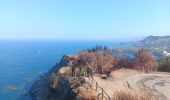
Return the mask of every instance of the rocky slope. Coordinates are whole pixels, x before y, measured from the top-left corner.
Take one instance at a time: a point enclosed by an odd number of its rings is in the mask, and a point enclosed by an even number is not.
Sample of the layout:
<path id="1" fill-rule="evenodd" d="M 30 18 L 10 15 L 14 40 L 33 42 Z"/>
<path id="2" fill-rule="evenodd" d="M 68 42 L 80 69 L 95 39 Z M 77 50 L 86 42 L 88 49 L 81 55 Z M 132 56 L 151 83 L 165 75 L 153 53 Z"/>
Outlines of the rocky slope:
<path id="1" fill-rule="evenodd" d="M 97 95 L 95 90 L 93 86 L 86 77 L 76 77 L 76 78 L 71 76 L 71 69 L 68 65 L 69 60 L 74 59 L 75 59 L 75 55 L 67 55 L 69 56 L 64 56 L 60 62 L 60 63 L 53 67 L 48 73 L 43 76 L 33 84 L 32 88 L 30 89 L 29 94 L 33 100 L 85 100 L 83 99 L 89 100 L 89 98 L 91 98 L 90 100 L 95 99 L 95 98 Z"/>

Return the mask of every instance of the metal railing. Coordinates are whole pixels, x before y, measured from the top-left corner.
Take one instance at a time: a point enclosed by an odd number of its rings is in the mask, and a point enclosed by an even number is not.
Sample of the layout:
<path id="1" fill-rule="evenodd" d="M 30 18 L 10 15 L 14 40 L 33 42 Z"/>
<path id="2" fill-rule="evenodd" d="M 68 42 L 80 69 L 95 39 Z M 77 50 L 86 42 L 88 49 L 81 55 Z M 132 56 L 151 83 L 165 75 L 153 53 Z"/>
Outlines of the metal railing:
<path id="1" fill-rule="evenodd" d="M 92 76 L 87 77 L 90 79 L 88 80 L 91 80 L 93 85 L 95 85 L 96 89 L 97 92 L 99 88 L 101 90 L 101 94 L 100 92 L 97 99 L 99 100 L 99 96 L 101 95 L 101 99 L 104 100 L 105 97 L 105 100 L 111 100 L 111 98 L 101 86 L 96 82 Z"/>

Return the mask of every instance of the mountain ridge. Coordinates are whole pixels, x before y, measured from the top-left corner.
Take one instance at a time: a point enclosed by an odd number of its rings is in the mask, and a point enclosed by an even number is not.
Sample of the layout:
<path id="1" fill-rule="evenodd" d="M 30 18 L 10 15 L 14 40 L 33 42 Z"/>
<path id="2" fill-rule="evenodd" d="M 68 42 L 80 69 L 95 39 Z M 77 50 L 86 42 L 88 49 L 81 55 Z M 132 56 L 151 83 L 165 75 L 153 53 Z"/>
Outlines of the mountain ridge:
<path id="1" fill-rule="evenodd" d="M 169 46 L 170 42 L 170 36 L 151 36 L 153 35 L 147 37 L 142 40 L 136 41 L 130 41 L 125 43 L 125 44 L 129 44 L 135 46 L 136 47 L 151 48 L 161 48 L 165 49 L 165 50 L 170 48 L 170 44 Z"/>

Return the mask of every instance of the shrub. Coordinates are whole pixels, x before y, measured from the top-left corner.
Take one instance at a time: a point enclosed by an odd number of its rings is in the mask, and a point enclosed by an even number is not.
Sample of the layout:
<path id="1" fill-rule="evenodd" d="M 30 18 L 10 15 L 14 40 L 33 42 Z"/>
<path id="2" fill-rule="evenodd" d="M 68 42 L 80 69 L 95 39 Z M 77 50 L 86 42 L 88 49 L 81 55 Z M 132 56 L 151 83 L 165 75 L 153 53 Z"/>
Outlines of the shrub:
<path id="1" fill-rule="evenodd" d="M 96 95 L 89 93 L 85 93 L 82 95 L 78 95 L 76 99 L 77 100 L 96 100 Z"/>
<path id="2" fill-rule="evenodd" d="M 150 71 L 155 70 L 155 63 L 153 58 L 151 54 L 148 50 L 141 48 L 143 49 L 139 49 L 136 53 L 134 58 L 132 62 L 133 68 L 134 69 L 146 71 Z"/>
<path id="3" fill-rule="evenodd" d="M 168 56 L 164 58 L 158 60 L 158 71 L 161 71 L 170 72 L 170 57 Z"/>
<path id="4" fill-rule="evenodd" d="M 139 91 L 131 90 L 123 90 L 119 91 L 116 91 L 114 94 L 112 99 L 115 100 L 159 100 L 152 94 L 154 93 L 152 93 L 148 90 L 144 90 L 137 92 Z"/>
<path id="5" fill-rule="evenodd" d="M 105 47 L 104 48 L 100 47 L 96 47 L 96 48 L 89 49 L 81 51 L 79 54 L 79 61 L 78 61 L 80 66 L 91 67 L 94 69 L 95 73 L 100 74 L 108 74 L 110 69 L 111 70 L 112 70 L 114 65 L 113 62 L 114 64 L 113 56 L 111 50 Z"/>

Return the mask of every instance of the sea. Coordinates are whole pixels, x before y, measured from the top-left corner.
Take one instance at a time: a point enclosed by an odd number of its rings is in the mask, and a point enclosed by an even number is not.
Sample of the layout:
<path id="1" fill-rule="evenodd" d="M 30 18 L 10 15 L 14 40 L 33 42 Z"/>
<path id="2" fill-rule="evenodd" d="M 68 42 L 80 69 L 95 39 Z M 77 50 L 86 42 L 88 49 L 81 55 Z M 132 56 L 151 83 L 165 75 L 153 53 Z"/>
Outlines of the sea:
<path id="1" fill-rule="evenodd" d="M 34 82 L 36 80 L 42 75 L 45 73 L 57 63 L 59 62 L 63 55 L 71 54 L 75 54 L 84 49 L 93 47 L 98 46 L 119 47 L 129 47 L 129 46 L 121 44 L 120 42 L 116 41 L 73 41 L 69 41 L 59 40 L 61 41 L 53 40 L 0 40 L 0 100 L 30 100 L 30 98 L 23 98 L 22 96 L 26 94 L 31 86 Z"/>

